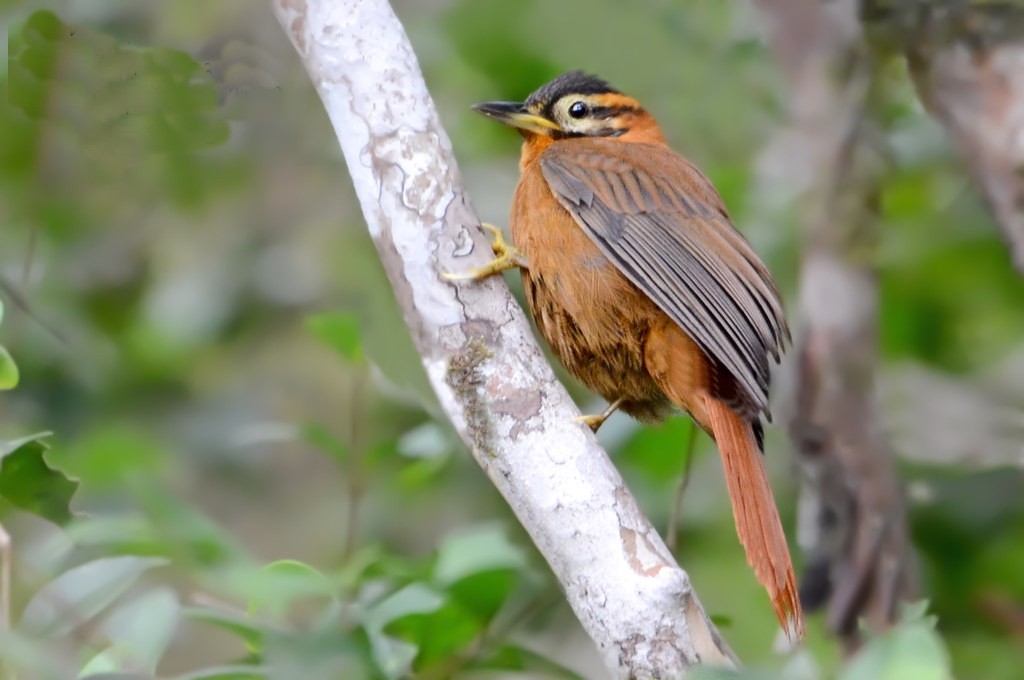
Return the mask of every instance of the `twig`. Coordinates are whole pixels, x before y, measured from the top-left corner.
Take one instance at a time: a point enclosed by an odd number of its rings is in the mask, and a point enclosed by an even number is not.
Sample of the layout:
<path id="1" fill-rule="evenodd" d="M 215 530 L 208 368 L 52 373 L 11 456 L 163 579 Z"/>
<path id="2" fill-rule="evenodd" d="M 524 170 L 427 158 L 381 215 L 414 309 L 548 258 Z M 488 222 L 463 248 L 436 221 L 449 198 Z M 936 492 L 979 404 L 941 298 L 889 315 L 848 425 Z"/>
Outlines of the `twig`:
<path id="1" fill-rule="evenodd" d="M 365 489 L 364 442 L 361 435 L 364 417 L 365 389 L 369 374 L 368 366 L 360 365 L 355 368 L 357 372 L 351 392 L 350 419 L 349 427 L 350 439 L 347 482 L 348 490 L 348 510 L 345 527 L 345 534 L 342 551 L 342 562 L 347 563 L 354 554 L 358 544 L 359 524 L 359 513 Z"/>
<path id="2" fill-rule="evenodd" d="M 689 484 L 691 476 L 692 463 L 697 435 L 697 427 L 691 421 L 685 449 L 686 455 L 684 470 L 678 481 L 675 496 L 666 531 L 666 543 L 670 551 L 674 554 L 677 548 L 678 532 L 678 523 L 681 512 L 683 496 Z"/>

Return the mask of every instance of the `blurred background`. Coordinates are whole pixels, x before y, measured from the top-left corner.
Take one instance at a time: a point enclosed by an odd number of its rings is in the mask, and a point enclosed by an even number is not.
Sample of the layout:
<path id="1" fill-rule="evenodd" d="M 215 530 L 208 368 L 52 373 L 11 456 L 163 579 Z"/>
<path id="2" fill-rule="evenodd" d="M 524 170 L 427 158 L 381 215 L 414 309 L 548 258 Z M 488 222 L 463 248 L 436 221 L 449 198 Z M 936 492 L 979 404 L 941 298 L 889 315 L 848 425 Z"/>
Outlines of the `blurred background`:
<path id="1" fill-rule="evenodd" d="M 567 608 L 549 571 L 502 501 L 440 415 L 366 230 L 333 132 L 301 63 L 267 5 L 244 0 L 6 2 L 0 3 L 8 44 L 0 143 L 0 341 L 20 370 L 19 386 L 0 395 L 0 523 L 8 536 L 10 633 L 0 633 L 0 657 L 17 677 L 68 678 L 117 670 L 164 677 L 261 677 L 271 665 L 278 677 L 603 677 L 601 660 Z M 885 163 L 877 201 L 876 240 L 866 252 L 879 284 L 877 397 L 879 422 L 904 484 L 921 597 L 929 600 L 939 639 L 923 626 L 925 656 L 949 657 L 956 678 L 1012 678 L 1024 662 L 1024 280 L 941 126 L 925 113 L 899 59 L 881 65 L 887 96 L 879 115 Z M 746 3 L 405 0 L 395 2 L 454 147 L 468 193 L 482 219 L 505 226 L 517 172 L 518 136 L 469 111 L 475 101 L 520 98 L 562 71 L 585 68 L 639 99 L 659 119 L 672 144 L 711 176 L 735 219 L 777 278 L 795 325 L 803 237 L 797 209 L 779 187 L 779 155 L 769 151 L 790 110 L 786 83 L 763 37 L 763 17 Z M 821 616 L 812 619 L 809 641 L 798 661 L 773 651 L 776 622 L 738 544 L 714 446 L 701 434 L 688 462 L 686 417 L 647 429 L 616 415 L 599 435 L 654 524 L 666 531 L 683 471 L 692 465 L 674 541 L 676 554 L 730 644 L 747 665 L 794 677 L 836 677 L 842 655 Z M 769 427 L 767 457 L 787 531 L 795 526 L 796 473 L 786 428 Z M 783 363 L 775 396 L 784 426 L 791 365 Z M 585 412 L 603 404 L 560 372 Z"/>

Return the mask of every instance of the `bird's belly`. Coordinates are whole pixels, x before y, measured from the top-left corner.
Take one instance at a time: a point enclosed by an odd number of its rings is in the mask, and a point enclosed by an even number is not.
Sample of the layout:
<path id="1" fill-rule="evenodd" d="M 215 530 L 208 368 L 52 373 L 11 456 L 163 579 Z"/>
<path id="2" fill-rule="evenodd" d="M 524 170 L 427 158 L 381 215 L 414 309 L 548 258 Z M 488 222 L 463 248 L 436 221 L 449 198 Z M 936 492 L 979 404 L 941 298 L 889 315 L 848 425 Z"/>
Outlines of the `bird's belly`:
<path id="1" fill-rule="evenodd" d="M 558 242 L 541 248 L 526 246 L 524 253 L 530 262 L 529 269 L 523 272 L 523 282 L 529 307 L 538 328 L 562 363 L 581 382 L 610 401 L 624 398 L 623 411 L 643 420 L 657 420 L 667 408 L 666 399 L 647 371 L 644 361 L 644 344 L 649 328 L 661 311 L 611 264 L 567 214 L 568 223 Z M 548 236 L 554 236 L 551 229 L 545 230 Z"/>

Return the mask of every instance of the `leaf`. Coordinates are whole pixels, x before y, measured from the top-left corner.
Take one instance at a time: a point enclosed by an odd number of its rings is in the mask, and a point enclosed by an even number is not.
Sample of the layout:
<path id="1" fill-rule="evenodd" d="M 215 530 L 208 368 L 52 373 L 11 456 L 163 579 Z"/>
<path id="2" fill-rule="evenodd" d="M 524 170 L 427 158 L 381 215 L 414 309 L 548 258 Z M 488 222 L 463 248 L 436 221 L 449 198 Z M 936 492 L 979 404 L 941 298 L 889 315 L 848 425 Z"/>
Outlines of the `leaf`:
<path id="1" fill-rule="evenodd" d="M 531 650 L 515 644 L 506 644 L 495 651 L 469 664 L 468 669 L 519 671 L 538 674 L 544 677 L 565 678 L 571 680 L 582 680 L 583 676 L 570 669 Z"/>
<path id="2" fill-rule="evenodd" d="M 676 480 L 685 472 L 687 459 L 687 443 L 693 435 L 694 425 L 689 417 L 677 417 L 668 419 L 662 426 L 639 429 L 618 455 L 618 460 L 622 466 L 633 468 L 643 473 L 645 477 L 654 482 L 674 485 Z M 695 447 L 691 447 L 689 454 L 693 455 Z"/>
<path id="3" fill-rule="evenodd" d="M 6 348 L 0 344 L 0 390 L 9 390 L 13 389 L 18 385 L 20 378 L 20 374 L 16 364 Z"/>
<path id="4" fill-rule="evenodd" d="M 19 627 L 26 632 L 44 637 L 59 637 L 65 635 L 78 626 L 94 617 L 131 588 L 145 571 L 167 563 L 166 559 L 132 556 L 116 556 L 97 559 L 70 569 L 40 589 L 28 604 L 22 614 Z"/>
<path id="5" fill-rule="evenodd" d="M 722 614 L 710 614 L 709 617 L 711 621 L 716 627 L 723 628 L 728 628 L 733 626 L 733 620 L 730 616 Z"/>
<path id="6" fill-rule="evenodd" d="M 422 583 L 413 583 L 403 588 L 376 604 L 367 611 L 364 621 L 364 625 L 369 631 L 378 633 L 394 621 L 410 615 L 434 612 L 442 606 L 444 602 L 443 596 Z"/>
<path id="7" fill-rule="evenodd" d="M 909 603 L 901 603 L 900 621 L 907 624 L 921 622 L 933 627 L 935 623 L 934 617 L 928 616 L 929 602 L 926 598 L 920 601 Z"/>
<path id="8" fill-rule="evenodd" d="M 496 615 L 520 579 L 527 566 L 526 560 L 521 550 L 509 542 L 503 528 L 498 525 L 487 525 L 450 535 L 442 542 L 435 570 L 435 579 L 446 588 L 451 596 L 483 626 Z"/>
<path id="9" fill-rule="evenodd" d="M 103 671 L 143 670 L 154 675 L 158 664 L 172 639 L 179 622 L 180 604 L 176 593 L 168 587 L 159 587 L 125 603 L 112 612 L 99 626 L 104 638 L 112 644 L 92 659 L 82 671 L 81 675 Z"/>
<path id="10" fill-rule="evenodd" d="M 0 446 L 0 497 L 13 505 L 60 525 L 67 523 L 73 517 L 70 507 L 71 500 L 78 487 L 78 482 L 70 479 L 61 472 L 50 467 L 44 458 L 48 448 L 40 439 L 51 433 L 41 433 Z"/>
<path id="11" fill-rule="evenodd" d="M 313 567 L 300 561 L 286 559 L 273 562 L 262 568 L 253 586 L 254 591 L 248 597 L 248 613 L 252 614 L 261 610 L 267 610 L 272 618 L 277 618 L 284 616 L 295 601 L 304 598 L 326 597 L 333 603 L 337 603 L 337 588 L 329 578 Z"/>
<path id="12" fill-rule="evenodd" d="M 397 621 L 410 616 L 435 612 L 444 605 L 444 598 L 435 591 L 420 583 L 412 583 L 376 604 L 367 611 L 363 622 L 377 663 L 387 678 L 397 678 L 407 676 L 420 648 L 415 644 L 402 641 L 384 633 L 385 628 Z"/>
<path id="13" fill-rule="evenodd" d="M 793 653 L 789 658 L 780 673 L 780 677 L 789 680 L 818 680 L 822 677 L 822 673 L 814 656 L 807 648 L 800 648 Z"/>
<path id="14" fill-rule="evenodd" d="M 192 620 L 198 621 L 212 625 L 235 635 L 243 640 L 247 648 L 257 653 L 262 649 L 265 632 L 256 622 L 243 614 L 201 607 L 182 607 L 181 615 Z"/>
<path id="15" fill-rule="evenodd" d="M 0 344 L 0 390 L 7 390 L 15 388 L 19 381 L 19 372 L 16 364 L 4 346 Z M 4 313 L 3 301 L 0 299 L 0 324 L 2 324 Z"/>
<path id="16" fill-rule="evenodd" d="M 37 639 L 15 630 L 8 630 L 0 634 L 0 678 L 63 678 L 69 675 L 69 668 L 63 659 L 53 653 L 52 645 L 42 646 Z"/>
<path id="17" fill-rule="evenodd" d="M 363 358 L 358 321 L 354 315 L 345 313 L 331 313 L 312 316 L 307 319 L 307 327 L 314 336 L 331 346 L 350 362 L 361 362 Z"/>
<path id="18" fill-rule="evenodd" d="M 250 666 L 239 664 L 213 667 L 174 677 L 173 680 L 264 680 L 270 677 L 269 672 L 261 666 Z"/>
<path id="19" fill-rule="evenodd" d="M 521 550 L 509 541 L 503 528 L 498 525 L 487 525 L 450 534 L 442 542 L 434 572 L 436 580 L 445 586 L 479 572 L 501 569 L 520 570 L 526 566 L 526 560 Z"/>
<path id="20" fill-rule="evenodd" d="M 0 459 L 24 445 L 30 442 L 37 441 L 47 438 L 54 434 L 50 431 L 42 431 L 21 438 L 0 443 Z"/>
<path id="21" fill-rule="evenodd" d="M 446 429 L 434 421 L 428 421 L 402 434 L 397 443 L 397 450 L 403 456 L 416 459 L 434 459 L 450 455 L 456 446 Z"/>
<path id="22" fill-rule="evenodd" d="M 104 649 L 92 657 L 81 670 L 78 677 L 81 679 L 113 678 L 126 675 L 120 672 L 121 665 L 115 646 L 111 646 Z"/>
<path id="23" fill-rule="evenodd" d="M 343 466 L 347 465 L 351 457 L 349 447 L 336 438 L 326 427 L 313 423 L 305 425 L 302 429 L 302 435 L 303 439 L 331 455 L 339 464 Z"/>
<path id="24" fill-rule="evenodd" d="M 372 665 L 372 653 L 369 640 L 362 630 L 343 630 L 335 620 L 334 625 L 312 632 L 306 631 L 269 636 L 261 659 L 268 667 L 273 668 L 275 678 L 337 678 L 347 680 L 368 680 L 381 677 L 379 673 L 371 674 L 369 669 Z"/>
<path id="25" fill-rule="evenodd" d="M 161 554 L 166 548 L 161 535 L 143 516 L 132 514 L 122 515 L 101 515 L 80 517 L 65 527 L 65 531 L 69 539 L 77 546 L 101 546 L 104 553 Z"/>
<path id="26" fill-rule="evenodd" d="M 852 659 L 838 676 L 839 680 L 952 680 L 950 657 L 941 640 L 927 619 L 913 622 L 901 624 L 884 635 L 874 638 Z"/>

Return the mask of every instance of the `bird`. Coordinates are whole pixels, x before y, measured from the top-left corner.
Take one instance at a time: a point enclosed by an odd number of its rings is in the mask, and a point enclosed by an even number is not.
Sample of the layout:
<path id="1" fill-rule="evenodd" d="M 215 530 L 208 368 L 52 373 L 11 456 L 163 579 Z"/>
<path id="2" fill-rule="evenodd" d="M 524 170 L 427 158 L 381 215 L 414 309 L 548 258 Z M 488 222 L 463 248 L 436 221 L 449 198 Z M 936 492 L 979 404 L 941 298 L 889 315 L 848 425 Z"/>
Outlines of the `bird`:
<path id="1" fill-rule="evenodd" d="M 526 301 L 538 330 L 570 373 L 610 403 L 604 412 L 581 419 L 595 431 L 617 409 L 643 422 L 659 422 L 678 409 L 686 412 L 718 445 L 738 536 L 750 566 L 769 596 L 778 620 L 791 640 L 804 637 L 804 623 L 791 557 L 763 462 L 764 433 L 762 419 L 769 421 L 770 359 L 776 362 L 791 339 L 779 293 L 767 268 L 734 225 L 714 185 L 694 164 L 670 148 L 655 118 L 636 100 L 595 75 L 573 70 L 543 85 L 521 102 L 490 101 L 473 105 L 474 110 L 519 132 L 523 139 L 509 226 L 512 244 L 507 243 L 500 229 L 488 223 L 495 259 L 483 267 L 444 276 L 449 280 L 482 279 L 508 269 L 520 269 Z"/>

